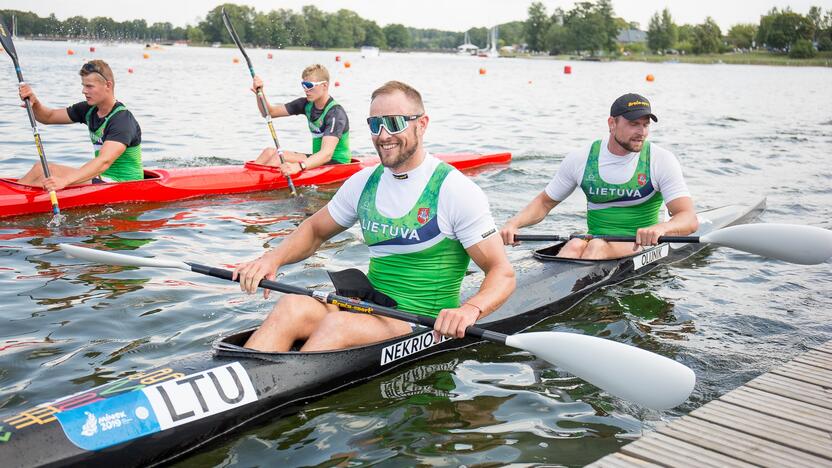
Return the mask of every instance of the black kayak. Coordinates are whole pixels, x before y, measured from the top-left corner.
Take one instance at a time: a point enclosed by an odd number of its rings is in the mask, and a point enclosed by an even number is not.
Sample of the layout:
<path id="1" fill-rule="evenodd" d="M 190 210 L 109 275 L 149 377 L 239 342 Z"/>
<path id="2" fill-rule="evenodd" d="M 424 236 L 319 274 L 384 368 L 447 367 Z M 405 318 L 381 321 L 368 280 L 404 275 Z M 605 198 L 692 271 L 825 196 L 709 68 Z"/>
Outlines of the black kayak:
<path id="1" fill-rule="evenodd" d="M 143 466 L 163 464 L 178 459 L 245 427 L 296 411 L 310 400 L 369 379 L 433 354 L 477 344 L 477 339 L 446 339 L 436 343 L 430 330 L 418 327 L 411 334 L 374 344 L 336 351 L 272 353 L 258 352 L 241 347 L 253 330 L 238 332 L 216 340 L 210 350 L 175 360 L 166 366 L 139 373 L 0 418 L 0 458 L 5 466 Z M 556 255 L 562 243 L 534 252 L 533 257 L 514 264 L 518 280 L 516 293 L 500 308 L 478 324 L 483 328 L 511 335 L 564 312 L 598 288 L 648 273 L 660 265 L 685 259 L 705 248 L 706 244 L 662 244 L 625 258 L 597 261 L 557 259 Z M 699 213 L 700 228 L 695 235 L 702 235 L 722 227 L 751 222 L 766 208 L 764 199 L 751 206 L 728 206 Z"/>

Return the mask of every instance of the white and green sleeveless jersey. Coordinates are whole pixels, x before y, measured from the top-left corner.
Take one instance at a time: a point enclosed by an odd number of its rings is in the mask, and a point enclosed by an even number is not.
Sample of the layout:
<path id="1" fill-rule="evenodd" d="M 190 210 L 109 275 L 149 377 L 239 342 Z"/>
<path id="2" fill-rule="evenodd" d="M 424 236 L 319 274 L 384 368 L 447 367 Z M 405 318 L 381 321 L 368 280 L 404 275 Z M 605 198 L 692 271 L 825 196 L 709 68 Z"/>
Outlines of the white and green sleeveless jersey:
<path id="1" fill-rule="evenodd" d="M 349 227 L 357 221 L 370 253 L 369 279 L 375 288 L 396 300 L 400 309 L 435 317 L 442 308 L 458 307 L 460 286 L 470 261 L 466 249 L 496 233 L 496 229 L 485 194 L 473 182 L 451 166 L 431 156 L 426 156 L 425 161 L 417 168 L 406 174 L 394 174 L 388 169 L 381 166 L 365 169 L 350 178 L 339 190 L 327 206 L 329 213 L 340 226 Z"/>
<path id="2" fill-rule="evenodd" d="M 545 189 L 547 196 L 556 201 L 564 201 L 576 188 L 581 187 L 587 197 L 587 215 L 588 233 L 597 234 L 632 235 L 639 228 L 660 222 L 660 215 L 664 204 L 681 197 L 690 196 L 677 159 L 672 153 L 648 141 L 641 152 L 620 156 L 611 154 L 607 147 L 608 137 L 568 154 L 561 164 L 555 176 Z"/>

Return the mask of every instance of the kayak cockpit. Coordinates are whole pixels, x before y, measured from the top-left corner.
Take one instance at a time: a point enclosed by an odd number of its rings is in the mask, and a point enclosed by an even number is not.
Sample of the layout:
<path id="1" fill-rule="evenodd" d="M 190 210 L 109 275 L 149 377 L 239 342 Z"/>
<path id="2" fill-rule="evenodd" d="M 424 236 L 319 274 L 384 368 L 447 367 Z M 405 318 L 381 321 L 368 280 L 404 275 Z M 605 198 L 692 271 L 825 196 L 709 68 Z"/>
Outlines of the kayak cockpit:
<path id="1" fill-rule="evenodd" d="M 366 344 L 350 348 L 324 351 L 299 352 L 303 342 L 296 342 L 289 352 L 270 352 L 260 351 L 243 347 L 256 328 L 244 330 L 220 337 L 213 342 L 212 347 L 214 355 L 218 357 L 237 359 L 254 359 L 279 362 L 284 360 L 289 356 L 299 356 L 322 355 L 337 353 L 352 352 L 375 348 L 381 348 L 398 342 L 411 340 L 430 332 L 427 328 L 418 327 L 409 334 L 392 338 L 379 342 Z"/>
<path id="2" fill-rule="evenodd" d="M 595 260 L 589 259 L 579 259 L 559 257 L 557 255 L 566 243 L 562 242 L 533 252 L 533 257 L 539 261 L 550 262 L 558 262 L 580 264 L 590 264 L 613 261 L 621 261 L 634 258 L 655 251 L 665 249 L 668 244 L 660 244 L 637 252 L 631 255 L 616 258 Z"/>

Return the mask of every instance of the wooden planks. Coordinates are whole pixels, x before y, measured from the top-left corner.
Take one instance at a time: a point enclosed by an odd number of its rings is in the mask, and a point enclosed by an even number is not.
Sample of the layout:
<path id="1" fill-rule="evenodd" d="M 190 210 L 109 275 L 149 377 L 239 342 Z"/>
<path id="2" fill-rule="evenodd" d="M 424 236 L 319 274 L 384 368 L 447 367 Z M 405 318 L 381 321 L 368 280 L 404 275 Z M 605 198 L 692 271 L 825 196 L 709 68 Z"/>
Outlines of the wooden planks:
<path id="1" fill-rule="evenodd" d="M 629 468 L 649 466 L 745 467 L 750 466 L 783 467 L 811 467 L 832 466 L 832 340 L 759 377 L 673 422 L 621 448 L 620 452 L 605 457 L 588 466 L 611 468 Z"/>

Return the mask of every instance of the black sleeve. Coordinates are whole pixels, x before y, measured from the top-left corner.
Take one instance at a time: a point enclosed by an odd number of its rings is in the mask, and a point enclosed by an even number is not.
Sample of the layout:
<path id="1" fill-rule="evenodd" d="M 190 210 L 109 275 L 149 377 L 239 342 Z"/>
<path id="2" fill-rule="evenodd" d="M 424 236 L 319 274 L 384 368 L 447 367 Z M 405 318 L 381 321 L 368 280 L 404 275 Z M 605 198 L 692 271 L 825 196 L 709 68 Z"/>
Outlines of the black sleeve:
<path id="1" fill-rule="evenodd" d="M 137 146 L 141 141 L 141 130 L 135 118 L 129 111 L 125 110 L 118 113 L 112 116 L 106 128 L 102 137 L 102 141 L 115 141 L 123 144 L 128 147 Z"/>
<path id="2" fill-rule="evenodd" d="M 85 124 L 85 117 L 91 106 L 84 101 L 82 101 L 68 107 L 66 109 L 69 117 L 73 122 Z"/>
<path id="3" fill-rule="evenodd" d="M 289 115 L 298 115 L 305 114 L 305 106 L 308 101 L 305 97 L 301 97 L 285 104 L 286 109 Z"/>
<path id="4" fill-rule="evenodd" d="M 323 131 L 323 136 L 334 136 L 340 138 L 344 133 L 349 131 L 349 123 L 347 115 L 344 109 L 339 105 L 331 109 L 327 114 L 324 120 Z"/>

